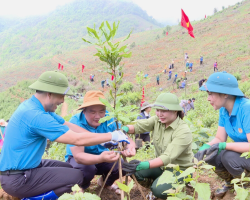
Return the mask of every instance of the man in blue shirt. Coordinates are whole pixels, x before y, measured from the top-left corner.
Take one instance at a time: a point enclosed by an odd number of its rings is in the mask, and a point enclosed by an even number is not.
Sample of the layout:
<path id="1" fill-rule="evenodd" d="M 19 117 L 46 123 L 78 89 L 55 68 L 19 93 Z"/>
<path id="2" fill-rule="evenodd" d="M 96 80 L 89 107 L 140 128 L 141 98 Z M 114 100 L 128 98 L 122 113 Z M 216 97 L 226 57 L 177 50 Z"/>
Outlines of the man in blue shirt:
<path id="1" fill-rule="evenodd" d="M 203 56 L 200 56 L 200 65 L 204 64 L 203 63 Z"/>
<path id="2" fill-rule="evenodd" d="M 127 137 L 120 131 L 115 131 L 111 133 L 99 134 L 90 133 L 84 129 L 64 120 L 64 119 L 55 113 L 57 106 L 64 102 L 65 95 L 72 95 L 67 78 L 62 74 L 56 71 L 47 71 L 42 74 L 36 82 L 28 87 L 36 90 L 36 94 L 29 99 L 21 103 L 10 119 L 6 132 L 4 144 L 0 156 L 0 169 L 1 173 L 0 180 L 2 188 L 9 194 L 20 198 L 36 196 L 45 193 L 42 197 L 50 199 L 56 199 L 65 192 L 71 192 L 71 187 L 76 184 L 82 186 L 83 178 L 81 171 L 73 168 L 67 163 L 54 160 L 41 160 L 45 150 L 47 139 L 61 143 L 88 146 L 98 144 L 112 140 L 117 141 L 124 141 L 128 143 Z M 111 152 L 109 156 L 117 161 L 117 155 Z"/>
<path id="3" fill-rule="evenodd" d="M 109 158 L 110 150 L 101 145 L 87 146 L 83 146 L 67 145 L 66 152 L 65 161 L 71 164 L 73 168 L 81 170 L 83 177 L 83 189 L 88 188 L 92 179 L 93 179 L 95 175 L 103 175 L 99 178 L 98 183 L 101 187 L 103 181 L 114 164 L 114 160 Z M 101 134 L 115 131 L 117 128 L 114 118 L 102 123 L 98 123 L 100 119 L 108 115 L 105 105 L 98 98 L 105 98 L 101 91 L 88 91 L 84 97 L 83 104 L 77 109 L 82 111 L 71 118 L 70 122 L 89 131 L 89 132 Z M 117 186 L 112 183 L 119 178 L 118 164 L 117 163 L 107 180 L 105 187 L 110 190 L 112 190 L 119 194 L 121 193 Z M 130 142 L 131 143 L 127 145 L 127 149 L 123 153 L 124 156 L 135 156 L 135 145 L 132 139 L 129 138 Z"/>

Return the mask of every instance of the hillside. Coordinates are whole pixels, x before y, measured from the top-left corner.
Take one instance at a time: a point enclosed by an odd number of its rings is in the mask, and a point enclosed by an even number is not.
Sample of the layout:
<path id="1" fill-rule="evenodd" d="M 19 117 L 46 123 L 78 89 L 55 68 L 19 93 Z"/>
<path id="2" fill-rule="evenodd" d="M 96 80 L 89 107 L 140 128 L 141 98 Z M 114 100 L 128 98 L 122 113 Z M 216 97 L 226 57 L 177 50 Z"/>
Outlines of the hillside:
<path id="1" fill-rule="evenodd" d="M 197 81 L 213 72 L 213 64 L 216 59 L 218 62 L 218 66 L 220 71 L 226 70 L 232 73 L 241 73 L 245 79 L 249 73 L 250 63 L 250 50 L 249 46 L 250 30 L 250 1 L 248 0 L 241 3 L 237 4 L 217 13 L 214 15 L 203 20 L 192 22 L 194 29 L 195 39 L 191 38 L 187 33 L 185 29 L 178 26 L 173 26 L 168 36 L 163 35 L 163 28 L 132 34 L 127 43 L 136 44 L 131 50 L 133 54 L 131 58 L 124 60 L 124 64 L 125 80 L 135 83 L 135 76 L 137 71 L 142 71 L 149 74 L 152 78 L 152 83 L 147 87 L 155 86 L 155 74 L 160 72 L 174 59 L 176 68 L 172 71 L 182 77 L 185 69 L 183 65 L 184 52 L 189 53 L 190 61 L 194 61 L 194 71 L 188 74 L 188 84 L 197 83 Z M 1 71 L 0 77 L 1 83 L 0 92 L 11 86 L 16 84 L 20 80 L 38 77 L 45 70 L 57 69 L 57 62 L 63 63 L 66 74 L 72 74 L 87 81 L 91 72 L 96 75 L 94 84 L 92 88 L 100 89 L 100 82 L 108 76 L 101 71 L 103 64 L 94 55 L 96 51 L 93 46 L 90 46 L 58 55 L 52 56 L 48 59 L 44 58 L 34 62 L 26 63 L 15 69 Z M 163 74 L 161 80 L 162 85 L 159 87 L 172 89 L 164 76 Z M 204 65 L 200 67 L 199 62 L 200 55 L 204 55 Z M 77 44 L 82 45 L 86 44 L 80 39 L 83 35 L 78 38 Z M 83 75 L 81 72 L 81 67 L 82 63 L 86 66 Z M 130 14 L 131 20 L 134 15 Z M 142 22 L 145 19 L 141 18 Z"/>
<path id="2" fill-rule="evenodd" d="M 24 65 L 28 62 L 46 58 L 47 59 L 53 56 L 81 48 L 82 48 L 87 45 L 81 42 L 81 37 L 86 36 L 86 27 L 94 24 L 99 25 L 103 20 L 116 21 L 121 20 L 121 25 L 117 37 L 123 36 L 130 32 L 133 28 L 134 33 L 157 28 L 162 26 L 158 23 L 137 5 L 131 2 L 124 1 L 102 0 L 77 0 L 69 4 L 60 7 L 56 10 L 45 16 L 42 16 L 26 18 L 20 21 L 14 21 L 13 24 L 7 25 L 10 20 L 6 19 L 0 18 L 0 46 L 2 47 L 0 50 L 0 68 L 22 67 Z"/>

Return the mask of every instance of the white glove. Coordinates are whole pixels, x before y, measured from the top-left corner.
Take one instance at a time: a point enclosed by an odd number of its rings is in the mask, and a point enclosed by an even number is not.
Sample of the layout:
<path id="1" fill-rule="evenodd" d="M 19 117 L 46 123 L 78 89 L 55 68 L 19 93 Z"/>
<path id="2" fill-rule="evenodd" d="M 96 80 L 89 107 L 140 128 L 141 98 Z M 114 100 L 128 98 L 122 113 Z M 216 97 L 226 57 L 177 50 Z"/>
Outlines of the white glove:
<path id="1" fill-rule="evenodd" d="M 130 143 L 127 136 L 124 134 L 122 130 L 116 130 L 112 132 L 111 131 L 112 139 L 110 140 L 118 142 L 125 142 L 129 144 L 130 144 Z"/>

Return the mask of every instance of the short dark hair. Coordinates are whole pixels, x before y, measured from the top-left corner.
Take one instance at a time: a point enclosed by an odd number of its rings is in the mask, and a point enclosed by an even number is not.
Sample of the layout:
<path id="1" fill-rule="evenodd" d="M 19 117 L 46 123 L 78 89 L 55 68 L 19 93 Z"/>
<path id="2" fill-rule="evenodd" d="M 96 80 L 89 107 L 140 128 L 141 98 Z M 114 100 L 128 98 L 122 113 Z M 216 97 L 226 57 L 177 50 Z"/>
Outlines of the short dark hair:
<path id="1" fill-rule="evenodd" d="M 41 94 L 46 93 L 44 91 L 36 90 L 36 93 Z"/>
<path id="2" fill-rule="evenodd" d="M 195 100 L 195 98 L 192 98 L 192 100 Z"/>
<path id="3" fill-rule="evenodd" d="M 193 100 L 189 99 L 187 100 L 191 102 Z"/>

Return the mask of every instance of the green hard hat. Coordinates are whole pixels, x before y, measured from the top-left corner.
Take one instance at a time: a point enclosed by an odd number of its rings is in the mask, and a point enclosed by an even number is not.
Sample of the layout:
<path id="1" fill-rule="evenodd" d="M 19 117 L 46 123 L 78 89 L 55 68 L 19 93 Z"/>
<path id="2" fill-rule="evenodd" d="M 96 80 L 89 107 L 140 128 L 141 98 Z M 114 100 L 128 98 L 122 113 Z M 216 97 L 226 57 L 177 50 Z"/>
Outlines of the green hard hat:
<path id="1" fill-rule="evenodd" d="M 48 71 L 41 74 L 37 81 L 30 85 L 29 88 L 41 91 L 59 94 L 69 95 L 73 95 L 73 94 L 69 86 L 68 81 L 65 75 L 56 71 Z"/>
<path id="2" fill-rule="evenodd" d="M 179 101 L 178 97 L 174 94 L 170 93 L 163 93 L 159 95 L 156 100 L 152 107 L 156 109 L 167 110 L 177 111 L 181 111 L 183 110 L 181 106 L 179 105 Z"/>

